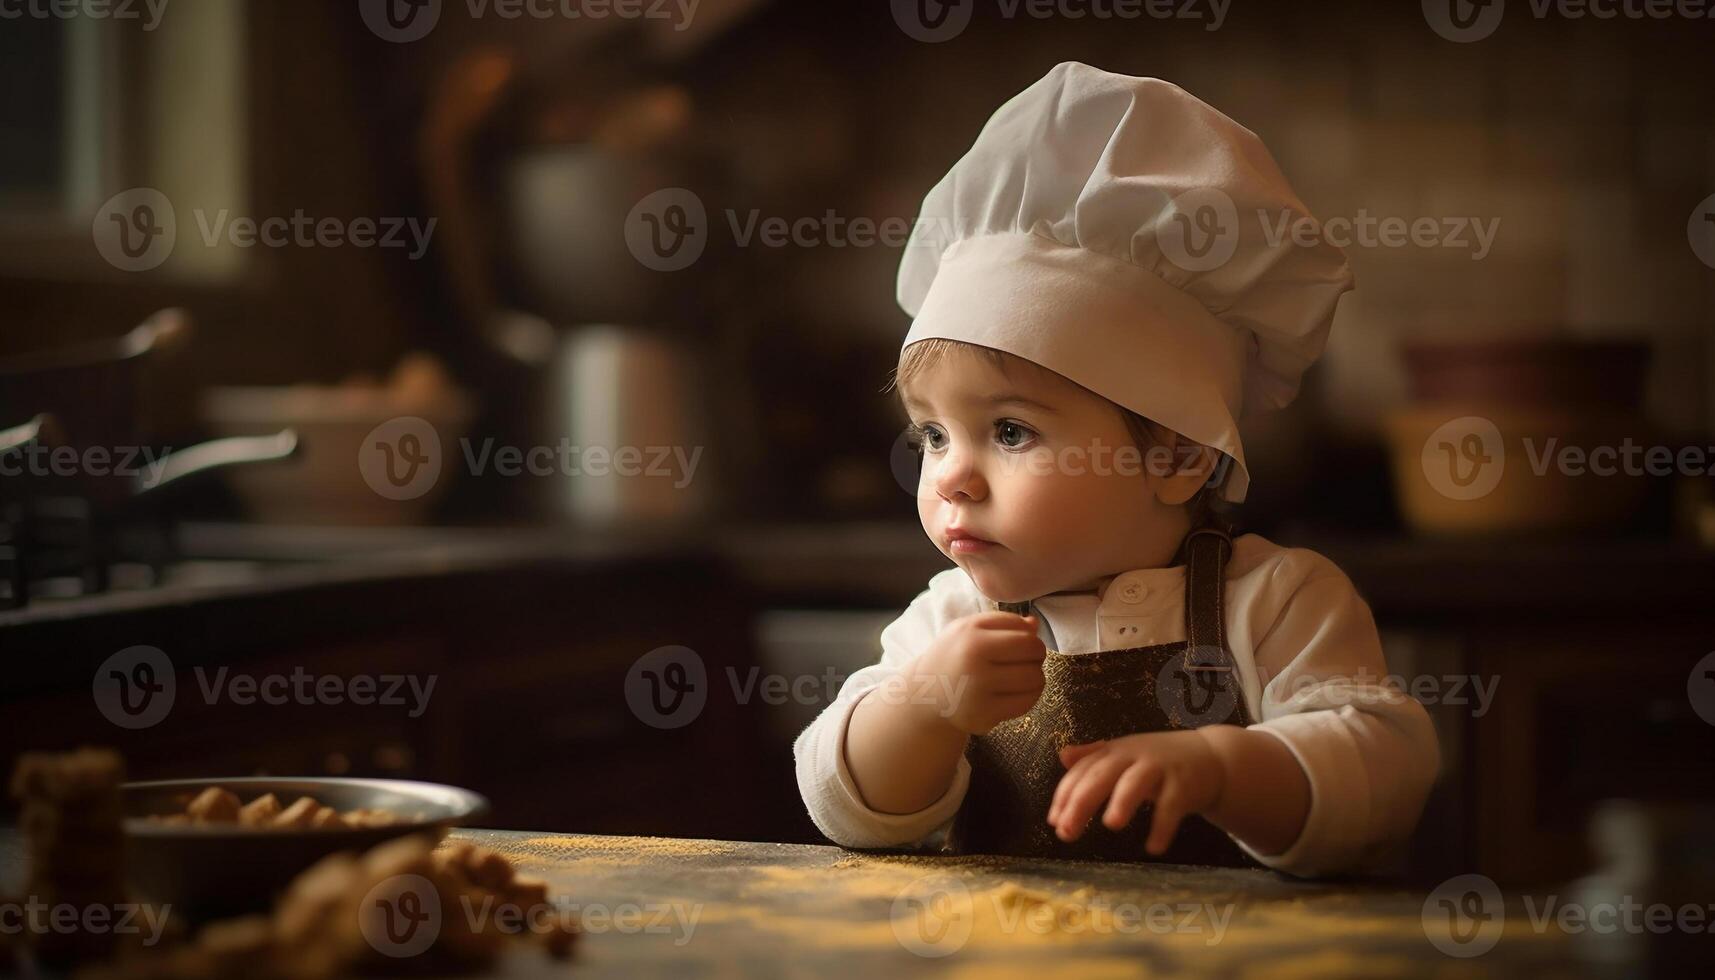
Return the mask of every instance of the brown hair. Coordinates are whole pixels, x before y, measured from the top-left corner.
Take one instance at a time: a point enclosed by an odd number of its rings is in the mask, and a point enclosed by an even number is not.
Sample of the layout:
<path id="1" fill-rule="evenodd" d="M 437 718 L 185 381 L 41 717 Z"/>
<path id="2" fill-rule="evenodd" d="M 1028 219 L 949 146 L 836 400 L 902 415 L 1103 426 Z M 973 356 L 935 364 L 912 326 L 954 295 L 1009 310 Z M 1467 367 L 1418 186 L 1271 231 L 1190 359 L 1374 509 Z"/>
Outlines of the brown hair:
<path id="1" fill-rule="evenodd" d="M 1064 377 L 1028 360 L 1006 352 L 966 342 L 942 338 L 929 338 L 910 345 L 902 351 L 898 364 L 883 391 L 897 390 L 919 377 L 955 351 L 984 356 L 992 366 L 1006 374 L 1017 366 L 1062 378 Z M 1181 434 L 1096 394 L 1119 412 L 1137 448 L 1145 453 L 1155 445 L 1197 444 Z M 1193 527 L 1199 527 L 1218 516 L 1218 486 L 1222 481 L 1213 477 L 1186 503 Z M 1225 477 L 1228 457 L 1217 452 L 1216 476 Z"/>

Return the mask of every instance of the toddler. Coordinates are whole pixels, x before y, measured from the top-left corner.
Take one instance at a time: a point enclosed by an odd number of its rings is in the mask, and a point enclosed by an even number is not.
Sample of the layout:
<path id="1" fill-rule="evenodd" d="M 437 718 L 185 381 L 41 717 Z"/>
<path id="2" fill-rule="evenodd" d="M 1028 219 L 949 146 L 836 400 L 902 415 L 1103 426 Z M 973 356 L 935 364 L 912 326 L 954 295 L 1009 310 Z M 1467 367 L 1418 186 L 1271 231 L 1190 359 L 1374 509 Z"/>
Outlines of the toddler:
<path id="1" fill-rule="evenodd" d="M 1323 345 L 1339 298 L 1353 283 L 1342 253 L 1326 243 L 1271 239 L 1266 229 L 1309 215 L 1254 134 L 1172 84 L 1066 63 L 1004 105 L 927 199 L 899 273 L 899 302 L 914 317 L 894 378 L 923 459 L 917 505 L 924 530 L 952 562 L 881 636 L 881 662 L 857 672 L 795 745 L 798 783 L 814 823 L 833 841 L 856 849 L 937 844 L 962 852 L 1268 867 L 1303 877 L 1366 869 L 1410 835 L 1440 761 L 1424 707 L 1391 686 L 1371 613 L 1346 576 L 1322 555 L 1231 532 L 1219 515 L 1249 489 L 1237 419 L 1288 404 Z"/>

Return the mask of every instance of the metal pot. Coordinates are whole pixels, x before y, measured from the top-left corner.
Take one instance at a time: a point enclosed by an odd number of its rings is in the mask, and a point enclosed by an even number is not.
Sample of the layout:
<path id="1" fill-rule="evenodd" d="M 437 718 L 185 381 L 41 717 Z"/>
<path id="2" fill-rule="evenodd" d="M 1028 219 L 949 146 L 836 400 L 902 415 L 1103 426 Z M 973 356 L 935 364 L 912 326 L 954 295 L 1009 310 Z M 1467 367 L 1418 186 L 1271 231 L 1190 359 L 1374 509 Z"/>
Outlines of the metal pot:
<path id="1" fill-rule="evenodd" d="M 532 451 L 558 453 L 555 471 L 536 481 L 535 503 L 551 514 L 592 525 L 679 523 L 706 511 L 706 484 L 684 465 L 704 444 L 706 411 L 695 343 L 667 327 L 690 302 L 687 279 L 667 280 L 630 253 L 624 233 L 629 212 L 641 197 L 684 180 L 671 145 L 689 120 L 689 96 L 676 86 L 648 81 L 593 56 L 577 66 L 578 78 L 557 86 L 529 76 L 518 57 L 505 51 L 477 51 L 443 77 L 426 117 L 422 142 L 428 191 L 441 222 L 449 284 L 485 345 L 505 356 L 518 383 L 509 385 L 525 417 L 517 425 Z M 619 453 L 644 455 L 643 473 L 618 473 Z M 567 471 L 565 450 L 576 450 L 575 472 Z M 659 454 L 665 449 L 670 472 L 661 473 Z"/>
<path id="2" fill-rule="evenodd" d="M 118 339 L 31 354 L 0 362 L 0 420 L 32 419 L 11 429 L 1 438 L 0 521 L 7 525 L 9 577 L 18 587 L 3 601 L 16 606 L 26 599 L 22 585 L 43 571 L 82 576 L 85 591 L 105 591 L 119 524 L 146 516 L 146 510 L 195 477 L 230 467 L 283 460 L 298 452 L 298 437 L 291 429 L 250 437 L 217 439 L 174 451 L 160 452 L 149 439 L 148 420 L 138 406 L 147 362 L 156 352 L 187 341 L 191 324 L 182 309 L 162 310 Z M 49 550 L 70 554 L 71 567 L 46 569 L 37 566 Z"/>

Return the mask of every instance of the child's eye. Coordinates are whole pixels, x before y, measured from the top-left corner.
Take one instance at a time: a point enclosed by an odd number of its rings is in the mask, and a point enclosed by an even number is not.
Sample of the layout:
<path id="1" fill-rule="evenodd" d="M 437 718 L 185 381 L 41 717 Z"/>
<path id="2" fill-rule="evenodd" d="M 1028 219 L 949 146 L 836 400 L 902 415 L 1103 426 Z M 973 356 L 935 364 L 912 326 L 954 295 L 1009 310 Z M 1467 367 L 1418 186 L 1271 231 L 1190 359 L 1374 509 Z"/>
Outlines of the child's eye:
<path id="1" fill-rule="evenodd" d="M 1033 430 L 1019 422 L 1004 419 L 995 422 L 995 429 L 996 441 L 1005 448 L 1016 450 L 1027 448 L 1033 443 L 1037 435 Z"/>
<path id="2" fill-rule="evenodd" d="M 931 423 L 921 425 L 914 423 L 908 426 L 908 442 L 917 452 L 939 452 L 945 446 L 945 435 L 939 427 Z"/>

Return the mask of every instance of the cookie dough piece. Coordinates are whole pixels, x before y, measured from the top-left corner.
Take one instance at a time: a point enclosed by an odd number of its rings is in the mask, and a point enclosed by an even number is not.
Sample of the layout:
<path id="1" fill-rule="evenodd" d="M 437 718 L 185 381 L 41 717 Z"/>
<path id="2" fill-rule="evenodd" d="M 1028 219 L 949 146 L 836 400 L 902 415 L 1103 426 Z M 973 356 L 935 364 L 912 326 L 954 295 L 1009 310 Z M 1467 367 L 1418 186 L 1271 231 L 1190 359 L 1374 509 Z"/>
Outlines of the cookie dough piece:
<path id="1" fill-rule="evenodd" d="M 465 841 L 455 841 L 435 853 L 437 866 L 480 888 L 503 895 L 514 878 L 514 870 L 510 862 L 496 851 Z"/>
<path id="2" fill-rule="evenodd" d="M 24 893 L 45 906 L 116 907 L 127 900 L 124 878 L 124 839 L 121 817 L 120 785 L 124 779 L 123 761 L 111 750 L 83 749 L 68 753 L 25 753 L 17 762 L 10 788 L 20 801 L 20 824 L 27 836 Z M 39 961 L 53 968 L 64 968 L 105 958 L 115 946 L 115 934 L 109 930 L 72 930 L 25 934 Z"/>
<path id="3" fill-rule="evenodd" d="M 311 826 L 315 816 L 321 805 L 311 797 L 301 797 L 277 815 L 269 825 L 276 828 L 297 829 L 304 829 Z"/>
<path id="4" fill-rule="evenodd" d="M 549 899 L 548 885 L 545 880 L 531 876 L 516 876 L 505 893 L 510 901 L 522 908 L 528 909 L 547 903 Z"/>
<path id="5" fill-rule="evenodd" d="M 10 793 L 17 799 L 30 799 L 59 804 L 86 802 L 107 802 L 124 778 L 124 764 L 118 753 L 104 749 L 83 748 L 69 753 L 29 752 L 21 755 L 15 765 Z"/>
<path id="6" fill-rule="evenodd" d="M 347 824 L 355 828 L 369 828 L 389 826 L 399 822 L 399 818 L 388 811 L 377 809 L 358 809 L 344 815 Z"/>
<path id="7" fill-rule="evenodd" d="M 277 797 L 272 793 L 268 793 L 241 807 L 239 815 L 239 823 L 246 827 L 266 827 L 282 812 L 282 807 Z"/>
<path id="8" fill-rule="evenodd" d="M 210 923 L 197 937 L 196 946 L 214 962 L 222 975 L 237 976 L 253 976 L 265 974 L 274 954 L 275 940 L 273 920 L 267 916 L 254 915 L 241 918 Z"/>
<path id="9" fill-rule="evenodd" d="M 186 813 L 196 822 L 210 824 L 234 824 L 239 821 L 241 805 L 237 796 L 223 787 L 211 786 L 198 795 L 187 807 Z"/>
<path id="10" fill-rule="evenodd" d="M 281 943 L 289 945 L 312 940 L 319 931 L 325 930 L 340 908 L 356 888 L 361 876 L 361 866 L 357 858 L 340 852 L 317 863 L 293 880 L 277 905 L 275 923 L 277 935 Z"/>

